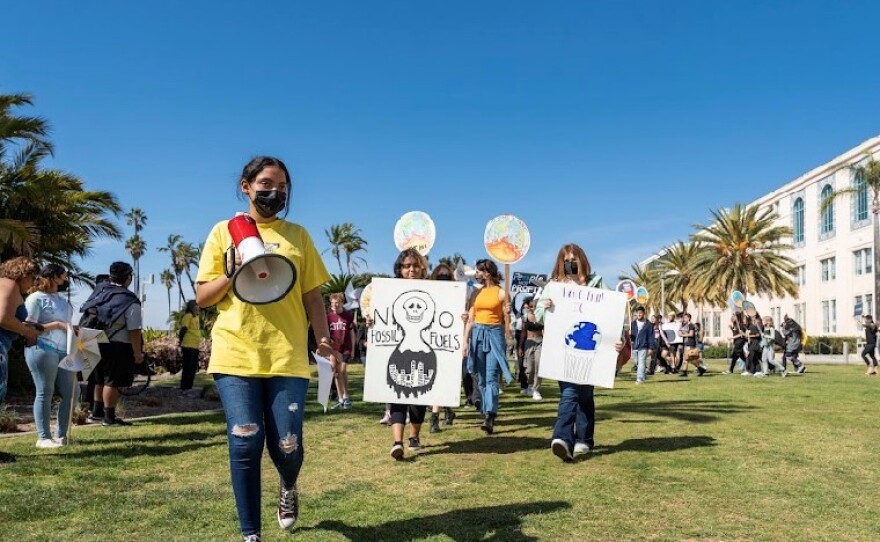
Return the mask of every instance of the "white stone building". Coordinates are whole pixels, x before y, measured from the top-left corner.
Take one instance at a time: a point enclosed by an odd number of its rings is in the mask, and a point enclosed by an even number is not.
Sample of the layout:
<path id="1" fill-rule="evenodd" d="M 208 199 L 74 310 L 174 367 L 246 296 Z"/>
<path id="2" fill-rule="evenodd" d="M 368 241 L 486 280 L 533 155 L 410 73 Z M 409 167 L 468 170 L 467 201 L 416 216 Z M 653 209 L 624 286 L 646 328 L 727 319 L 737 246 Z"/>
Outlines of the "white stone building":
<path id="1" fill-rule="evenodd" d="M 792 227 L 794 248 L 789 255 L 796 263 L 796 279 L 799 285 L 799 297 L 772 298 L 764 296 L 750 299 L 762 315 L 770 314 L 777 323 L 786 313 L 803 325 L 810 336 L 855 336 L 863 334 L 854 317 L 857 306 L 866 314 L 873 314 L 877 294 L 874 290 L 873 235 L 870 194 L 863 186 L 857 195 L 839 196 L 824 213 L 820 213 L 822 199 L 835 190 L 853 186 L 854 181 L 848 167 L 872 156 L 880 161 L 880 136 L 871 139 L 752 202 L 763 207 L 772 207 L 777 211 L 780 223 Z M 706 338 L 709 342 L 729 338 L 730 311 L 706 306 L 690 308 L 695 320 L 703 323 Z M 648 264 L 658 257 L 654 256 L 642 264 Z"/>

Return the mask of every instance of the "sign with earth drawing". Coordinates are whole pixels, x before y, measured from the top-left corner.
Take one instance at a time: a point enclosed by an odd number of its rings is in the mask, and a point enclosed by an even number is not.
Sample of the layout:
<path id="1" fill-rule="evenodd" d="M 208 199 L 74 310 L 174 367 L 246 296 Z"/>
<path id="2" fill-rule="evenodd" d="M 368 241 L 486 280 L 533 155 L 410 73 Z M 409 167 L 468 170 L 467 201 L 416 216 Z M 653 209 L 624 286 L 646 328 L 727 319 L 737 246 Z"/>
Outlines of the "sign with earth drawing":
<path id="1" fill-rule="evenodd" d="M 627 294 L 553 281 L 546 286 L 547 297 L 552 301 L 552 308 L 546 311 L 544 335 L 539 376 L 546 378 L 578 384 L 589 384 L 613 389 L 618 356 L 614 344 L 620 340 L 627 298 Z"/>

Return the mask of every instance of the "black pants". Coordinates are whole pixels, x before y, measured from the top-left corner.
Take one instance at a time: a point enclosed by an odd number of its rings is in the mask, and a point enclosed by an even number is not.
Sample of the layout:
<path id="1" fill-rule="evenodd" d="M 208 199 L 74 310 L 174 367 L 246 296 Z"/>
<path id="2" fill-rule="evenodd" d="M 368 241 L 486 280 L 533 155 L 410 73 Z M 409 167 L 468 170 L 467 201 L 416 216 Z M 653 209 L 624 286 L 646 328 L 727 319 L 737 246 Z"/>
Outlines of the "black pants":
<path id="1" fill-rule="evenodd" d="M 515 330 L 515 343 L 517 346 L 515 349 L 517 360 L 517 372 L 518 380 L 521 389 L 526 389 L 529 384 L 524 365 L 524 357 L 521 356 L 519 347 L 522 333 L 522 330 Z"/>
<path id="2" fill-rule="evenodd" d="M 744 350 L 745 343 L 743 342 L 735 341 L 733 347 L 733 351 L 731 356 L 731 360 L 729 370 L 730 373 L 733 373 L 736 366 L 737 361 L 742 360 L 748 367 L 748 361 L 745 355 Z"/>
<path id="3" fill-rule="evenodd" d="M 407 414 L 409 414 L 409 420 L 411 424 L 423 424 L 426 414 L 427 407 L 422 405 L 391 404 L 390 407 L 392 424 L 405 424 L 406 422 Z"/>
<path id="4" fill-rule="evenodd" d="M 865 362 L 867 366 L 871 367 L 872 366 L 876 367 L 878 364 L 877 360 L 875 356 L 876 344 L 866 344 L 861 354 L 861 356 Z"/>
<path id="5" fill-rule="evenodd" d="M 749 349 L 749 354 L 747 364 L 747 371 L 753 374 L 757 373 L 762 370 L 761 367 L 761 363 L 762 351 L 759 345 L 754 345 L 750 344 Z"/>
<path id="6" fill-rule="evenodd" d="M 182 350 L 182 374 L 180 384 L 180 389 L 185 390 L 192 389 L 196 373 L 198 372 L 199 364 L 199 353 L 198 349 L 185 347 Z"/>

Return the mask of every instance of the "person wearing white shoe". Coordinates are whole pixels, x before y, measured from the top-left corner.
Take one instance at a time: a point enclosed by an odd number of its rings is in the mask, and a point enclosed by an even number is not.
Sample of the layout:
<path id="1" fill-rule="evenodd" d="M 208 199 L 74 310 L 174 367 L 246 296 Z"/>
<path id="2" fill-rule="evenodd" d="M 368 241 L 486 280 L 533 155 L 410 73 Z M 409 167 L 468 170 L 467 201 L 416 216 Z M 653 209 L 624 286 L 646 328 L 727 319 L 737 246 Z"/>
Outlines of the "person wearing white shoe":
<path id="1" fill-rule="evenodd" d="M 75 402 L 74 393 L 75 373 L 59 368 L 60 359 L 66 354 L 67 330 L 71 316 L 71 308 L 60 292 L 66 291 L 69 285 L 68 275 L 64 268 L 56 264 L 47 264 L 36 278 L 32 292 L 24 302 L 28 312 L 27 321 L 42 325 L 45 331 L 37 345 L 25 349 L 25 360 L 35 385 L 34 418 L 38 437 L 37 448 L 54 448 L 62 445 L 53 445 L 50 429 L 50 419 L 52 407 L 52 397 L 57 392 L 61 398 L 57 414 L 56 430 L 55 434 L 63 436 L 67 434 L 70 412 Z"/>
<path id="2" fill-rule="evenodd" d="M 51 439 L 38 439 L 36 443 L 36 447 L 42 449 L 51 449 L 60 448 L 63 446 L 62 442 L 49 438 Z"/>

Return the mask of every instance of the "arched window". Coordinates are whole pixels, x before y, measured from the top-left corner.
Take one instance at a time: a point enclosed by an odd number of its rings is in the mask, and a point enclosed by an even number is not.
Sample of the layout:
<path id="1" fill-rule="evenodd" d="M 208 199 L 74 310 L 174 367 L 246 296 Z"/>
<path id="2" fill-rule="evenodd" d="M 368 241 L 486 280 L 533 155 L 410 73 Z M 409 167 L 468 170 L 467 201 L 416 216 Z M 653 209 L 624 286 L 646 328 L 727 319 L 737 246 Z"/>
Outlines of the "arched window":
<path id="1" fill-rule="evenodd" d="M 820 233 L 827 236 L 833 234 L 834 230 L 834 203 L 832 200 L 825 208 L 821 215 Z M 829 183 L 821 190 L 820 201 L 823 203 L 829 199 L 833 193 L 833 189 Z"/>
<path id="2" fill-rule="evenodd" d="M 798 197 L 793 204 L 793 243 L 800 244 L 804 243 L 804 227 L 805 223 L 804 216 L 805 211 L 803 198 Z"/>
<path id="3" fill-rule="evenodd" d="M 869 219 L 868 196 L 868 188 L 863 178 L 859 177 L 855 177 L 853 184 L 853 188 L 857 191 L 853 194 L 854 200 L 853 218 L 855 222 L 867 221 Z"/>

